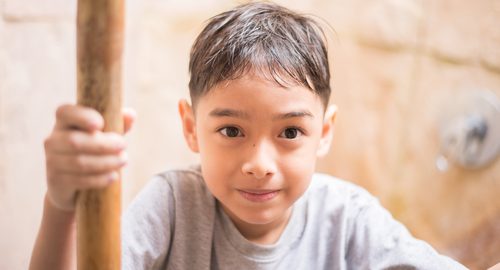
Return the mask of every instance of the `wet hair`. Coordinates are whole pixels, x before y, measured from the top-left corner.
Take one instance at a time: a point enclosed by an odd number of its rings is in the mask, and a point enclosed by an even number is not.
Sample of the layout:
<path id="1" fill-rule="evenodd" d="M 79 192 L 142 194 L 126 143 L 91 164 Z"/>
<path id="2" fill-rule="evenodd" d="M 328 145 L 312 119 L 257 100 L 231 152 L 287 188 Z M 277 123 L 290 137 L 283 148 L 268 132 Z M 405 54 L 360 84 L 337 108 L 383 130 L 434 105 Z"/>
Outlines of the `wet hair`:
<path id="1" fill-rule="evenodd" d="M 192 103 L 195 107 L 198 99 L 219 83 L 240 78 L 250 73 L 256 74 L 274 82 L 283 87 L 295 86 L 299 85 L 308 88 L 319 96 L 325 109 L 328 103 L 330 95 L 330 75 L 325 34 L 318 22 L 311 17 L 299 14 L 276 4 L 267 2 L 258 2 L 241 5 L 231 10 L 212 17 L 197 38 L 191 50 L 189 66 L 190 78 L 189 86 Z"/>

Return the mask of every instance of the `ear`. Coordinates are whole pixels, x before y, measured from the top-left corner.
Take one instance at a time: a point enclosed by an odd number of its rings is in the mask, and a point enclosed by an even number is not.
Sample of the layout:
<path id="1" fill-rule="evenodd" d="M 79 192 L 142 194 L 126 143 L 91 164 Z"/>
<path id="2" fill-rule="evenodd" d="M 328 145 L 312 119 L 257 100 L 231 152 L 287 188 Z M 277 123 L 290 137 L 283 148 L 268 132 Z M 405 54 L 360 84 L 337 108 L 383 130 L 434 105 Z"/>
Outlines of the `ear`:
<path id="1" fill-rule="evenodd" d="M 317 152 L 317 156 L 320 157 L 325 156 L 328 152 L 330 148 L 333 137 L 334 131 L 334 125 L 335 119 L 337 112 L 337 106 L 333 105 L 330 105 L 326 110 L 323 122 L 321 140 L 320 138 L 319 146 Z"/>
<path id="2" fill-rule="evenodd" d="M 197 136 L 196 129 L 196 124 L 193 109 L 185 99 L 181 99 L 178 104 L 178 108 L 182 123 L 183 127 L 183 131 L 185 139 L 189 147 L 193 152 L 198 153 L 199 151 Z"/>

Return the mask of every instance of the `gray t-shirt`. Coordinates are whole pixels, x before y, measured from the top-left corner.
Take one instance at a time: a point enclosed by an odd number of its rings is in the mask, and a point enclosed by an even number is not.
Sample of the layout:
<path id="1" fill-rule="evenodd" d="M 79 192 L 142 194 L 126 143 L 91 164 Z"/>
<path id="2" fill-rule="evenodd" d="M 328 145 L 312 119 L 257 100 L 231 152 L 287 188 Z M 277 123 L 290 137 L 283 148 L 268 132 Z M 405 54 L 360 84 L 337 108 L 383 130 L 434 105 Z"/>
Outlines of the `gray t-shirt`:
<path id="1" fill-rule="evenodd" d="M 461 265 L 444 256 L 440 255 L 428 244 L 412 237 L 405 227 L 393 219 L 390 213 L 379 204 L 378 200 L 356 185 L 322 174 L 315 174 L 307 191 L 294 205 L 290 221 L 278 241 L 271 245 L 260 245 L 247 241 L 239 232 L 208 190 L 198 168 L 169 171 L 157 176 L 142 190 L 123 216 L 122 251 L 122 269 L 132 270 L 147 269 L 187 269 L 192 270 L 225 269 L 302 269 L 306 270 L 325 269 L 467 269 Z"/>

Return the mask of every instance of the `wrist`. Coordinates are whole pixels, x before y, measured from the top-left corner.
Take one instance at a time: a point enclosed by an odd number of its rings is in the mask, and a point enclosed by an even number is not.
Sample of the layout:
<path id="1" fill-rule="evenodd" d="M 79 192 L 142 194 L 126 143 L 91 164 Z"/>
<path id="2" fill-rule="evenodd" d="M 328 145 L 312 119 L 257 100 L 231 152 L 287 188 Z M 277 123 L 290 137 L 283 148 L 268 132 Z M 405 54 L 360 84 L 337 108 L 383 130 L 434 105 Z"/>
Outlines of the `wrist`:
<path id="1" fill-rule="evenodd" d="M 46 194 L 44 201 L 44 215 L 47 215 L 52 220 L 56 220 L 65 223 L 69 222 L 70 223 L 74 223 L 75 217 L 75 210 L 70 210 L 62 209 L 54 204 L 51 199 L 50 199 L 48 194 Z"/>
<path id="2" fill-rule="evenodd" d="M 61 191 L 56 190 L 56 191 L 48 189 L 45 196 L 45 207 L 49 207 L 59 211 L 63 213 L 74 213 L 76 208 L 76 194 L 70 195 L 63 195 L 62 196 Z"/>

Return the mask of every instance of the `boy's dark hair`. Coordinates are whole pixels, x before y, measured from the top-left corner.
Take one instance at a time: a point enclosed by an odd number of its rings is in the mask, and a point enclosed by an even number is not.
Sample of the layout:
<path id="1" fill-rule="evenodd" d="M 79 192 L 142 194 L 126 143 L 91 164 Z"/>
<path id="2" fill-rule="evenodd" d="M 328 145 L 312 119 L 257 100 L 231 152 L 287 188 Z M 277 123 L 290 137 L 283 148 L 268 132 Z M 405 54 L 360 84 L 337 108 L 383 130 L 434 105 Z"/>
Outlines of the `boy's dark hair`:
<path id="1" fill-rule="evenodd" d="M 276 4 L 264 2 L 245 4 L 211 18 L 206 26 L 197 38 L 191 50 L 189 67 L 190 77 L 189 87 L 193 107 L 197 104 L 198 98 L 205 94 L 211 88 L 224 81 L 236 79 L 252 72 L 274 81 L 284 87 L 294 85 L 301 85 L 315 92 L 321 99 L 326 109 L 330 95 L 330 76 L 327 52 L 326 38 L 322 29 L 316 21 L 311 18 L 298 14 Z"/>

